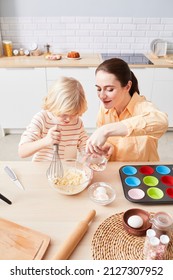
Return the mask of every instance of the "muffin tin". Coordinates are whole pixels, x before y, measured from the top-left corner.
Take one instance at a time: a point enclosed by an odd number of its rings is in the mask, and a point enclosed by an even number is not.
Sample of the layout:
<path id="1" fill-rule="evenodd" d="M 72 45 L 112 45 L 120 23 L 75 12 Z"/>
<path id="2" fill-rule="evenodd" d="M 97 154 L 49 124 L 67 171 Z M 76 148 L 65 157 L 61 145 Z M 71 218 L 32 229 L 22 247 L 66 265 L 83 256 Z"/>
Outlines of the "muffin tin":
<path id="1" fill-rule="evenodd" d="M 126 165 L 121 167 L 119 171 L 122 183 L 124 194 L 127 200 L 135 203 L 158 204 L 173 204 L 173 165 Z"/>

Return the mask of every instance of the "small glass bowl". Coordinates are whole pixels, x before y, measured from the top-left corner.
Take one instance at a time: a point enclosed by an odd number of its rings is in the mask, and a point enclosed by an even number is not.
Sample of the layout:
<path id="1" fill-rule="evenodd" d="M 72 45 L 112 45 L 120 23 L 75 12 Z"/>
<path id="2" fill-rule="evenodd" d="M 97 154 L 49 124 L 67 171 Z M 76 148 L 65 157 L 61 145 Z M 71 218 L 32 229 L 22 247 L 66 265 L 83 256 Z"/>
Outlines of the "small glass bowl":
<path id="1" fill-rule="evenodd" d="M 86 163 L 89 167 L 91 169 L 94 171 L 102 171 L 106 169 L 107 164 L 108 160 L 105 156 L 101 155 L 92 154 L 90 155 L 86 158 Z"/>
<path id="2" fill-rule="evenodd" d="M 116 195 L 115 191 L 111 185 L 104 182 L 95 182 L 97 183 L 93 183 L 88 189 L 88 194 L 90 199 L 94 202 L 101 205 L 107 205 L 114 201 Z"/>

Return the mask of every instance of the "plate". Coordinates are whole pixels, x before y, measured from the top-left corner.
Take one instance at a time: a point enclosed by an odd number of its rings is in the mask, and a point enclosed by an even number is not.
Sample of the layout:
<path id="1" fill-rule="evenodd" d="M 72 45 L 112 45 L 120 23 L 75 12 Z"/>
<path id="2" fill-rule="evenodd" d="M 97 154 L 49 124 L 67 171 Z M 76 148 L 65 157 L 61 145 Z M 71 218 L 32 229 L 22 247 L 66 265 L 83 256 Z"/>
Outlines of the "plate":
<path id="1" fill-rule="evenodd" d="M 155 39 L 151 42 L 150 47 L 151 50 L 154 54 L 155 52 L 155 46 L 157 43 L 166 42 L 164 40 L 160 39 Z"/>
<path id="2" fill-rule="evenodd" d="M 66 56 L 67 59 L 70 60 L 80 60 L 81 58 L 82 57 L 75 58 L 71 58 Z"/>
<path id="3" fill-rule="evenodd" d="M 48 54 L 50 55 L 46 55 L 45 58 L 45 59 L 54 61 L 55 60 L 60 60 L 62 58 L 61 55 L 57 54 Z"/>

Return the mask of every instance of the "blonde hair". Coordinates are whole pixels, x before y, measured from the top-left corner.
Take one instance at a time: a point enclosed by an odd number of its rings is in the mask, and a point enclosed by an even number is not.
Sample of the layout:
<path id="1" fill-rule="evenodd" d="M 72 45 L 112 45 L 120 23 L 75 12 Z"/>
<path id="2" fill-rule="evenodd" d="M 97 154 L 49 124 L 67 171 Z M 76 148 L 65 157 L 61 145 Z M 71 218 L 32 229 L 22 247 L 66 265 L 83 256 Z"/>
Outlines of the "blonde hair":
<path id="1" fill-rule="evenodd" d="M 77 114 L 81 116 L 87 109 L 87 102 L 85 96 L 84 90 L 80 82 L 75 79 L 71 77 L 60 77 L 52 86 L 49 90 L 48 94 L 44 99 L 43 103 L 42 108 L 51 112 L 57 116 L 59 115 L 66 114 L 76 115 Z"/>

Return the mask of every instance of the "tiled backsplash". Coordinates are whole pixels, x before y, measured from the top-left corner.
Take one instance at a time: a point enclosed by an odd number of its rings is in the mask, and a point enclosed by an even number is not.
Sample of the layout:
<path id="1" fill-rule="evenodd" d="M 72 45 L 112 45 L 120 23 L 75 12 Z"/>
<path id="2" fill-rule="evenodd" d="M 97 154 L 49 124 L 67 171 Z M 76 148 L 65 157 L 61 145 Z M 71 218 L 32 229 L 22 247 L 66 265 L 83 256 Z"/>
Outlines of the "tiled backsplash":
<path id="1" fill-rule="evenodd" d="M 168 42 L 168 53 L 173 53 L 173 18 L 155 18 L 107 17 L 0 17 L 0 28 L 3 40 L 11 40 L 13 43 L 13 47 L 18 49 L 21 48 L 29 49 L 31 44 L 34 42 L 38 43 L 39 49 L 44 49 L 44 45 L 48 43 L 52 46 L 52 51 L 57 52 L 66 52 L 70 50 L 77 50 L 81 52 L 87 52 L 91 53 L 102 52 L 128 52 L 145 53 L 150 52 L 150 44 L 153 39 L 162 39 Z"/>

